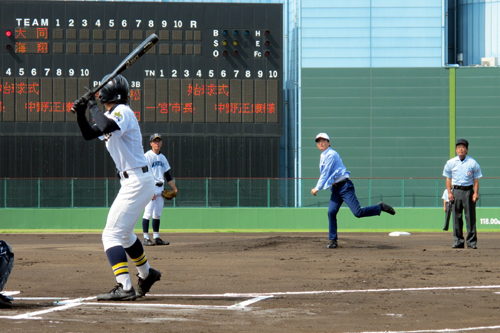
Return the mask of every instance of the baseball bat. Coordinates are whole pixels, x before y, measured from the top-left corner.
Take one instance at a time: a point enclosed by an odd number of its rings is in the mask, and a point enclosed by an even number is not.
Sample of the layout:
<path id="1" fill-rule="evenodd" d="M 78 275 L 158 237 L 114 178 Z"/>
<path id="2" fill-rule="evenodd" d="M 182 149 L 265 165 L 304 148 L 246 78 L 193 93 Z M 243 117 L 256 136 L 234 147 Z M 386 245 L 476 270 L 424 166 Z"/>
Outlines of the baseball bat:
<path id="1" fill-rule="evenodd" d="M 106 80 L 102 81 L 98 86 L 91 90 L 84 95 L 91 94 L 95 94 L 101 90 L 106 84 L 118 75 L 127 69 L 157 43 L 159 39 L 156 34 L 152 34 L 147 38 L 136 48 L 119 64 L 109 76 Z M 74 114 L 75 110 L 71 110 Z"/>

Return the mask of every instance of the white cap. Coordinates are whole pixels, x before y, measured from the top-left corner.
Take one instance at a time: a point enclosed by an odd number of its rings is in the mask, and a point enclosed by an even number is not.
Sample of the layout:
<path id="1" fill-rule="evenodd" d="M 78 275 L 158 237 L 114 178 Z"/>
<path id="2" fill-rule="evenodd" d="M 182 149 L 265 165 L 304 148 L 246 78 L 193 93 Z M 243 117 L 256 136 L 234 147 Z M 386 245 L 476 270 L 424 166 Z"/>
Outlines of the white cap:
<path id="1" fill-rule="evenodd" d="M 325 133 L 319 133 L 316 137 L 315 141 L 316 141 L 317 143 L 318 139 L 322 138 L 327 140 L 330 141 L 330 140 L 329 136 Z"/>

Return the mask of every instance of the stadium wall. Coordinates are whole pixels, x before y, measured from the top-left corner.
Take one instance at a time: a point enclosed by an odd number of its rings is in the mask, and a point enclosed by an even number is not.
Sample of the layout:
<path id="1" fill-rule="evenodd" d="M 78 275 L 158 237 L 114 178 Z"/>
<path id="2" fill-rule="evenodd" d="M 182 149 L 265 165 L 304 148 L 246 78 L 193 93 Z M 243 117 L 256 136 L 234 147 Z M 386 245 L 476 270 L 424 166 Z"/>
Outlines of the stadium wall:
<path id="1" fill-rule="evenodd" d="M 318 199 L 310 194 L 310 189 L 315 186 L 319 173 L 318 165 L 320 153 L 313 141 L 317 133 L 325 132 L 330 135 L 332 148 L 338 151 L 353 178 L 382 178 L 401 177 L 408 178 L 427 177 L 432 178 L 441 177 L 446 160 L 455 155 L 454 139 L 465 138 L 470 142 L 469 155 L 476 159 L 481 166 L 484 177 L 497 177 L 500 173 L 500 157 L 497 152 L 497 143 L 500 138 L 498 127 L 500 96 L 500 67 L 489 68 L 481 67 L 455 68 L 320 68 L 302 69 L 301 166 L 301 177 L 312 180 L 302 188 L 302 207 L 311 207 L 318 204 Z M 494 179 L 481 181 L 481 186 L 493 187 Z M 392 195 L 395 200 L 386 202 L 398 207 L 400 195 Z M 498 202 L 488 202 L 486 206 L 497 206 Z M 361 205 L 367 205 L 367 200 L 360 199 Z"/>
<path id="2" fill-rule="evenodd" d="M 177 232 L 190 231 L 236 231 L 240 232 L 275 231 L 326 231 L 328 227 L 327 216 L 327 209 L 323 208 L 178 208 L 166 210 L 162 221 L 162 230 L 169 230 Z M 1 226 L 0 233 L 10 232 L 65 231 L 73 232 L 90 231 L 98 231 L 103 230 L 109 208 L 97 208 L 81 209 L 0 209 Z M 342 208 L 338 215 L 340 231 L 441 231 L 444 224 L 444 213 L 442 208 L 397 208 L 397 214 L 393 216 L 386 214 L 376 217 L 359 219 L 355 218 L 348 208 Z M 479 231 L 500 231 L 500 208 L 477 208 L 477 225 Z M 141 219 L 136 226 L 136 232 L 141 232 Z"/>

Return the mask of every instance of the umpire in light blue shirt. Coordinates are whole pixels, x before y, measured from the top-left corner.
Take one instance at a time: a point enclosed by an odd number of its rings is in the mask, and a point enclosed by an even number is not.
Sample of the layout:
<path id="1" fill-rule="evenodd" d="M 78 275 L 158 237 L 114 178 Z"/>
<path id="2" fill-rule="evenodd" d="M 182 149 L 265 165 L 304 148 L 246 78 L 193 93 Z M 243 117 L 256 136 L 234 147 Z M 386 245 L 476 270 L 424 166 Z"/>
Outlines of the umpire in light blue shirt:
<path id="1" fill-rule="evenodd" d="M 449 200 L 452 204 L 453 218 L 453 234 L 455 242 L 452 248 L 464 248 L 465 241 L 468 248 L 477 249 L 476 214 L 476 203 L 479 198 L 479 180 L 482 176 L 481 168 L 474 158 L 467 156 L 469 143 L 464 139 L 459 139 L 456 143 L 456 150 L 457 156 L 447 161 L 443 173 L 446 178 L 446 183 Z M 463 229 L 463 220 L 462 211 L 464 211 L 466 220 L 467 237 L 464 242 Z"/>
<path id="2" fill-rule="evenodd" d="M 330 242 L 327 248 L 338 248 L 337 221 L 336 217 L 342 203 L 345 202 L 357 218 L 380 215 L 382 210 L 394 216 L 395 210 L 390 206 L 382 202 L 377 205 L 362 208 L 356 196 L 354 186 L 350 178 L 350 173 L 343 164 L 342 160 L 337 152 L 330 147 L 330 137 L 325 133 L 319 133 L 316 137 L 317 148 L 322 151 L 320 159 L 320 169 L 321 175 L 315 188 L 311 189 L 311 193 L 315 196 L 319 190 L 331 190 L 331 195 L 328 212 L 329 226 L 329 236 Z"/>

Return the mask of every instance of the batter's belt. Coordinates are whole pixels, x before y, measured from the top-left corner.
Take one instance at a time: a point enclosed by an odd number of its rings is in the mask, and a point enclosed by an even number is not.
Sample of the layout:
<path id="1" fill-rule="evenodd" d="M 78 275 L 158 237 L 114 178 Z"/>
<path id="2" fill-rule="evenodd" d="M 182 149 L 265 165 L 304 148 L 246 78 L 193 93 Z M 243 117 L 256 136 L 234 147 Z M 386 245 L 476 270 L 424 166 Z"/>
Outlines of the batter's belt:
<path id="1" fill-rule="evenodd" d="M 122 179 L 124 178 L 126 178 L 124 179 L 129 178 L 129 173 L 128 175 L 127 171 L 123 171 L 123 172 L 120 173 L 120 172 L 117 174 L 118 178 Z M 148 166 L 145 166 L 141 168 L 143 172 L 144 173 L 148 172 Z"/>

